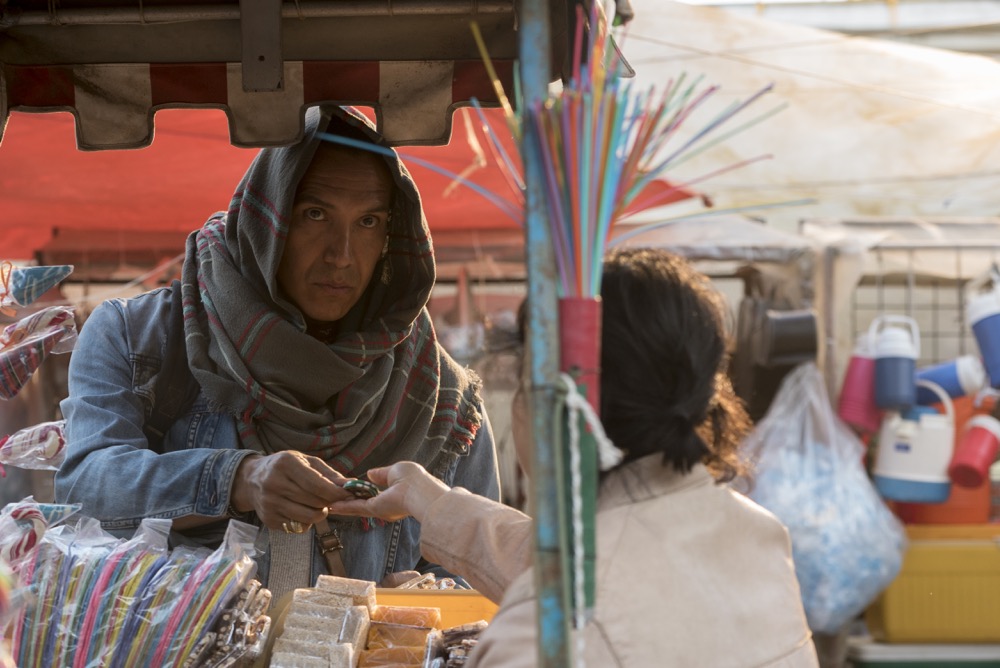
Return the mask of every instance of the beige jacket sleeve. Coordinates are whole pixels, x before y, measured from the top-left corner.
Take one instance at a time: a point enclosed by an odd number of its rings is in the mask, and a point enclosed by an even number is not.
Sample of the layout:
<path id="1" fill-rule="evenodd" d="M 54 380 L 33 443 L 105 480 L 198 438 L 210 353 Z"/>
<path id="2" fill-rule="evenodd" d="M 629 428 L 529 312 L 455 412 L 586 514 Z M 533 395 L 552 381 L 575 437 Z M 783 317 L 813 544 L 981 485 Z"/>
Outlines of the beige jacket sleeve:
<path id="1" fill-rule="evenodd" d="M 425 558 L 464 578 L 478 591 L 495 603 L 499 603 L 510 583 L 530 566 L 532 559 L 532 522 L 530 517 L 513 508 L 459 488 L 454 488 L 441 497 L 427 509 L 421 527 L 421 549 Z"/>

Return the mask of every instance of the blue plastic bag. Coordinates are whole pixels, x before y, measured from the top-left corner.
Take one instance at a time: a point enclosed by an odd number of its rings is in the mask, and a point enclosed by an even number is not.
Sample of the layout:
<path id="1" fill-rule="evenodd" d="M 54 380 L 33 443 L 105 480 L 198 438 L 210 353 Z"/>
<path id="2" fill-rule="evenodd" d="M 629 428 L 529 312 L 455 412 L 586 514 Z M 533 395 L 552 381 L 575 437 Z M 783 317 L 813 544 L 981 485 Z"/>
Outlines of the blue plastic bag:
<path id="1" fill-rule="evenodd" d="M 809 625 L 814 632 L 834 634 L 866 608 L 898 575 L 906 545 L 905 529 L 880 498 L 862 464 L 864 448 L 852 431 L 837 417 L 828 398 L 822 374 L 813 362 L 798 367 L 786 377 L 771 407 L 740 448 L 752 467 L 748 496 L 773 513 L 786 525 L 791 537 L 793 558 Z"/>

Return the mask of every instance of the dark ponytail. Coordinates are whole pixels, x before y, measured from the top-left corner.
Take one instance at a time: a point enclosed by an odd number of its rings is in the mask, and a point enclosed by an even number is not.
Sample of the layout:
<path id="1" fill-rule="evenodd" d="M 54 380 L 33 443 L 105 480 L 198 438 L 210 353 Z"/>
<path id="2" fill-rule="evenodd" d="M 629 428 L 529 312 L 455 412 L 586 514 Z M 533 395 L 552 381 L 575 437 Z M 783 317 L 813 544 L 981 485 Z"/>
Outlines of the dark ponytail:
<path id="1" fill-rule="evenodd" d="M 749 428 L 749 421 L 725 374 L 726 346 L 723 300 L 706 277 L 694 271 L 684 260 L 657 249 L 630 249 L 611 252 L 605 260 L 602 288 L 603 314 L 601 388 L 601 418 L 610 439 L 625 452 L 625 463 L 655 453 L 662 453 L 664 463 L 686 473 L 698 462 L 706 464 L 720 480 L 731 479 L 740 471 L 735 449 Z"/>

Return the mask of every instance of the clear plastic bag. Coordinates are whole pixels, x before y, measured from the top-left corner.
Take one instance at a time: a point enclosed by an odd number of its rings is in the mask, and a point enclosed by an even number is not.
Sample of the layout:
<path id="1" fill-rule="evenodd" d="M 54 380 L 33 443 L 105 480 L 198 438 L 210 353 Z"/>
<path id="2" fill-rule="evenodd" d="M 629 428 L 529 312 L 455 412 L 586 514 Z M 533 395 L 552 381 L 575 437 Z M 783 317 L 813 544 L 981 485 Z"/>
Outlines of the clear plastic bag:
<path id="1" fill-rule="evenodd" d="M 73 308 L 64 306 L 54 306 L 45 308 L 4 327 L 0 332 L 0 348 L 7 348 L 18 344 L 32 337 L 55 331 L 61 331 L 62 335 L 57 344 L 53 346 L 51 353 L 64 353 L 72 351 L 78 334 Z"/>
<path id="2" fill-rule="evenodd" d="M 71 352 L 78 334 L 72 310 L 65 307 L 52 307 L 38 312 L 6 327 L 0 333 L 0 399 L 11 399 L 19 393 L 49 354 Z"/>
<path id="3" fill-rule="evenodd" d="M 59 526 L 46 530 L 30 559 L 20 568 L 20 584 L 31 591 L 32 603 L 21 610 L 12 633 L 14 655 L 20 668 L 47 668 L 54 665 L 75 668 L 114 668 L 118 666 L 201 666 L 218 635 L 214 629 L 226 627 L 239 642 L 226 638 L 226 651 L 235 658 L 257 654 L 269 630 L 269 620 L 263 612 L 271 596 L 259 596 L 260 587 L 249 587 L 255 571 L 253 544 L 257 528 L 233 520 L 218 550 L 179 548 L 167 551 L 170 520 L 144 519 L 134 538 L 126 541 L 112 537 L 93 518 L 81 517 L 76 524 Z"/>
<path id="4" fill-rule="evenodd" d="M 8 622 L 13 615 L 12 594 L 14 587 L 14 577 L 4 559 L 0 558 L 0 668 L 17 668 L 9 651 L 6 629 Z"/>
<path id="5" fill-rule="evenodd" d="M 0 464 L 26 469 L 47 470 L 58 470 L 65 457 L 65 420 L 57 420 L 32 426 L 0 438 Z"/>
<path id="6" fill-rule="evenodd" d="M 21 569 L 27 567 L 34 560 L 35 552 L 47 530 L 60 524 L 80 511 L 80 504 L 40 504 L 30 496 L 19 502 L 7 504 L 0 511 L 0 557 L 13 569 L 15 576 L 20 577 Z"/>
<path id="7" fill-rule="evenodd" d="M 879 497 L 862 464 L 864 448 L 852 431 L 837 417 L 828 398 L 822 374 L 813 362 L 799 366 L 786 377 L 768 412 L 741 447 L 753 470 L 748 496 L 772 512 L 787 526 L 791 537 L 794 561 L 809 626 L 813 631 L 834 634 L 858 614 L 898 575 L 906 545 L 905 529 Z"/>

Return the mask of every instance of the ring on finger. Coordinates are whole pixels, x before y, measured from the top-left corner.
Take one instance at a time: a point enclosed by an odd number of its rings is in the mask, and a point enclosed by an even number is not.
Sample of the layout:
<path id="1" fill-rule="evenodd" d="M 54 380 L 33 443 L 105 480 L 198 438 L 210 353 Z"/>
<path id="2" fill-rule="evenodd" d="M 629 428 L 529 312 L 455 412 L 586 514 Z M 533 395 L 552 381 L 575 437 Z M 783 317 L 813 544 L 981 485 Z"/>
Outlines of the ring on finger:
<path id="1" fill-rule="evenodd" d="M 307 526 L 300 522 L 294 520 L 290 520 L 282 523 L 282 528 L 286 533 L 299 534 L 303 533 L 307 530 Z"/>

